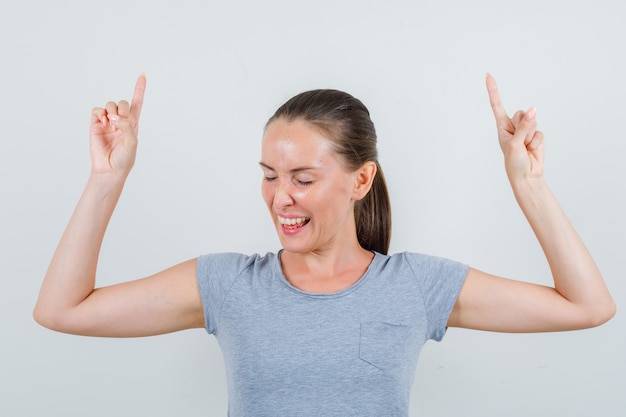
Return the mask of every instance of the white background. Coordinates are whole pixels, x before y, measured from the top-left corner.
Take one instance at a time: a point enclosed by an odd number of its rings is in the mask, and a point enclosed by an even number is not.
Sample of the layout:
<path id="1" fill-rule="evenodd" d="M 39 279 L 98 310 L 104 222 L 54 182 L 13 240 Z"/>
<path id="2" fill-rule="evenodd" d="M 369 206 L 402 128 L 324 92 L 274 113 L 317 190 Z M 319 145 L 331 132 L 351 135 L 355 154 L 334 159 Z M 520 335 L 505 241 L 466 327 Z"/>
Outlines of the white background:
<path id="1" fill-rule="evenodd" d="M 138 159 L 107 234 L 100 259 L 99 285 L 141 277 L 202 253 L 219 251 L 264 252 L 280 248 L 260 196 L 260 139 L 264 123 L 279 104 L 300 91 L 323 87 L 343 89 L 363 100 L 371 112 L 379 133 L 381 162 L 388 180 L 394 209 L 394 236 L 391 251 L 412 250 L 453 258 L 492 273 L 542 283 L 550 283 L 548 267 L 508 188 L 483 79 L 488 70 L 496 77 L 507 110 L 537 106 L 539 127 L 547 137 L 547 179 L 600 266 L 620 309 L 626 302 L 623 266 L 626 246 L 625 204 L 626 4 L 622 0 L 576 1 L 275 1 L 2 1 L 0 8 L 0 188 L 1 192 L 0 239 L 0 416 L 226 416 L 227 394 L 222 359 L 215 339 L 199 330 L 143 339 L 97 339 L 57 334 L 36 325 L 30 316 L 46 266 L 89 174 L 88 127 L 90 108 L 130 96 L 136 77 L 144 71 L 148 77 Z M 411 416 L 618 416 L 626 413 L 626 336 L 623 310 L 607 325 L 586 331 L 549 334 L 509 335 L 451 329 L 442 343 L 427 343 L 420 360 L 412 393 Z"/>

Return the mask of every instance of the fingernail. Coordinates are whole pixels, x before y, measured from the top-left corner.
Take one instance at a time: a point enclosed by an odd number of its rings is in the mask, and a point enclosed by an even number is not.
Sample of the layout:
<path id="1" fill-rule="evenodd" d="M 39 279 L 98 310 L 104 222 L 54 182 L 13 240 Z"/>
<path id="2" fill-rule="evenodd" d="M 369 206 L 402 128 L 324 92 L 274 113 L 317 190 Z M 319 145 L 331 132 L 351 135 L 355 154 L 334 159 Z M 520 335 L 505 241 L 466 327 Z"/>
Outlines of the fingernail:
<path id="1" fill-rule="evenodd" d="M 532 120 L 535 117 L 536 113 L 536 109 L 533 105 L 527 112 L 526 114 L 527 118 Z"/>
<path id="2" fill-rule="evenodd" d="M 117 115 L 112 114 L 108 114 L 107 116 L 110 121 L 115 122 L 119 121 L 119 116 Z"/>

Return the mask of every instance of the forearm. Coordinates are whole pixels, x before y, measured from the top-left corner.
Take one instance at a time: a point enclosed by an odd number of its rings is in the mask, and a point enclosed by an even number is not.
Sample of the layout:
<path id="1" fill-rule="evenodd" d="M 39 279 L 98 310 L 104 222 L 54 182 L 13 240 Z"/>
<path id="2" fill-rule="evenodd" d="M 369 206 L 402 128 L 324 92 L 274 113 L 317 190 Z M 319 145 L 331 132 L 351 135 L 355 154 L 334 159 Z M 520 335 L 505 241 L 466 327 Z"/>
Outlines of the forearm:
<path id="1" fill-rule="evenodd" d="M 97 264 L 100 250 L 106 229 L 123 188 L 124 179 L 114 175 L 102 174 L 92 174 L 56 249 L 44 279 L 34 314 L 37 321 L 42 322 L 59 320 L 67 312 L 81 303 L 94 290 Z"/>
<path id="2" fill-rule="evenodd" d="M 523 212 L 534 232 L 544 252 L 552 273 L 555 289 L 567 300 L 592 316 L 599 316 L 612 315 L 615 308 L 614 304 L 601 275 L 590 253 L 566 216 L 557 200 L 542 177 L 520 180 L 511 182 L 515 196 Z"/>

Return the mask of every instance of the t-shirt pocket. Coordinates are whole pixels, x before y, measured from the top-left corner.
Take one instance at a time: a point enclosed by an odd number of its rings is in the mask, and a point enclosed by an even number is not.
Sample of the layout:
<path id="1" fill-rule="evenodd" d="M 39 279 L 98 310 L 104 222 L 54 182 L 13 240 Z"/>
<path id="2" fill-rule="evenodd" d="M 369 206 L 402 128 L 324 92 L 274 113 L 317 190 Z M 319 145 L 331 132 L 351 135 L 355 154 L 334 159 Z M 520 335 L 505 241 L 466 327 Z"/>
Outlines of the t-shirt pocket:
<path id="1" fill-rule="evenodd" d="M 359 358 L 381 370 L 388 370 L 398 367 L 405 359 L 405 347 L 408 331 L 408 326 L 381 322 L 367 321 L 360 324 L 360 337 Z"/>

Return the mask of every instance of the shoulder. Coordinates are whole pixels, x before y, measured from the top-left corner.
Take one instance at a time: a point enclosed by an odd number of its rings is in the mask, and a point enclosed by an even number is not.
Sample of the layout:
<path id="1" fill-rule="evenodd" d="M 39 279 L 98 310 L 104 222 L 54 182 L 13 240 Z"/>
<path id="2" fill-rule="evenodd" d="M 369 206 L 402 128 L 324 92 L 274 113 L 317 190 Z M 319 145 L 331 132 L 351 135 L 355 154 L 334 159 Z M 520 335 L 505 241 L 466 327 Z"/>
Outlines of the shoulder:
<path id="1" fill-rule="evenodd" d="M 249 270 L 253 270 L 257 271 L 275 267 L 279 263 L 277 253 L 269 252 L 264 255 L 256 254 L 244 254 L 238 253 L 226 252 L 224 253 L 218 253 L 206 254 L 198 257 L 197 264 L 197 276 L 200 281 L 209 279 L 218 278 L 227 280 L 234 279 L 243 272 Z"/>
<path id="2" fill-rule="evenodd" d="M 223 304 L 237 282 L 248 282 L 255 281 L 257 277 L 268 275 L 268 271 L 272 271 L 279 265 L 277 253 L 269 253 L 265 255 L 253 254 L 249 255 L 238 253 L 215 253 L 198 256 L 196 271 L 198 285 L 205 313 L 205 321 L 207 330 L 211 333 L 215 331 Z"/>
<path id="3" fill-rule="evenodd" d="M 417 281 L 422 288 L 427 290 L 439 287 L 459 287 L 464 281 L 468 271 L 469 266 L 463 263 L 443 257 L 413 252 L 401 252 L 388 256 L 384 256 L 383 266 L 381 270 L 383 274 L 410 276 Z"/>
<path id="4" fill-rule="evenodd" d="M 214 253 L 202 255 L 198 257 L 198 267 L 197 265 L 198 276 L 219 272 L 226 273 L 237 273 L 251 267 L 261 267 L 274 264 L 279 261 L 276 253 L 270 252 L 264 255 L 255 254 L 249 255 L 232 252 L 225 252 L 223 253 Z"/>
<path id="5" fill-rule="evenodd" d="M 386 268 L 411 268 L 417 274 L 452 271 L 453 270 L 463 270 L 467 271 L 467 265 L 457 261 L 442 257 L 420 253 L 404 251 L 390 255 L 376 255 L 383 258 L 383 262 Z"/>

